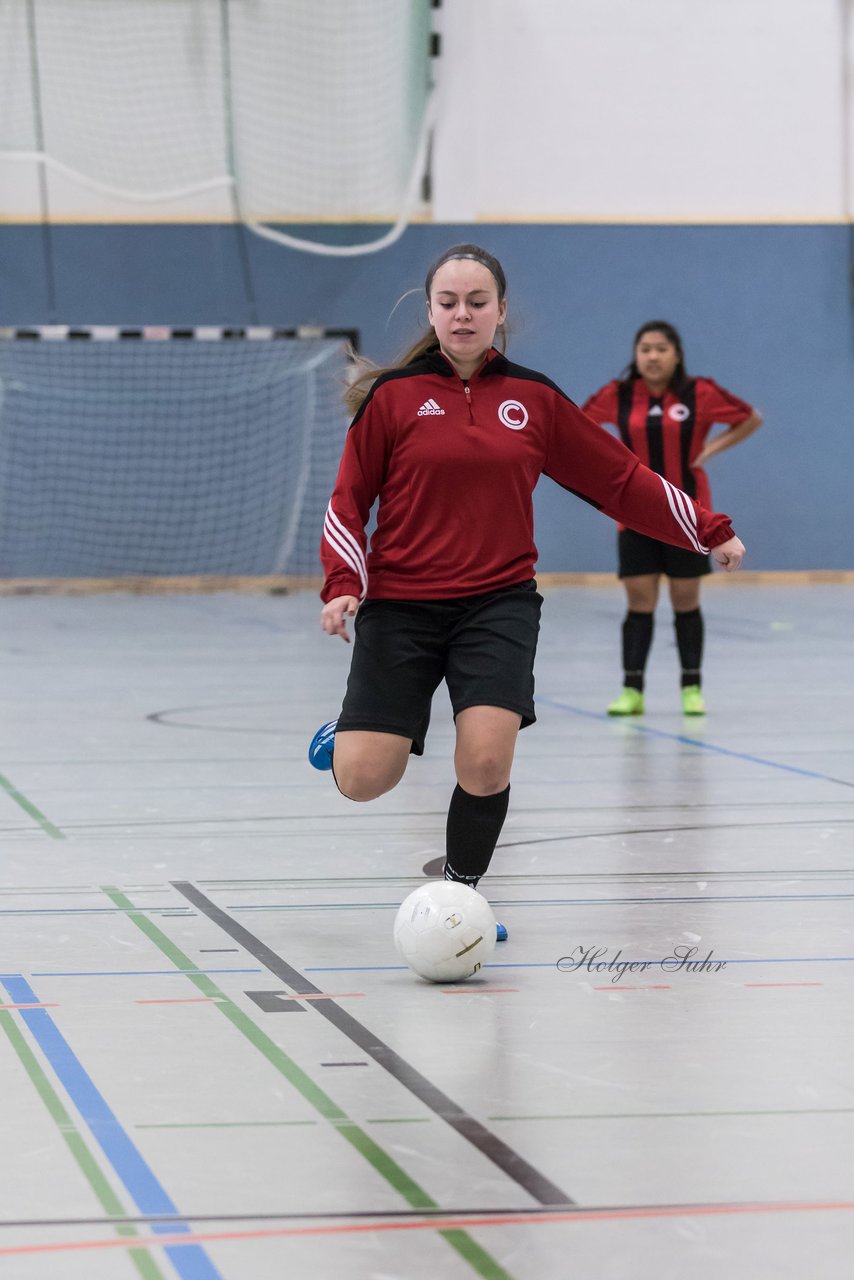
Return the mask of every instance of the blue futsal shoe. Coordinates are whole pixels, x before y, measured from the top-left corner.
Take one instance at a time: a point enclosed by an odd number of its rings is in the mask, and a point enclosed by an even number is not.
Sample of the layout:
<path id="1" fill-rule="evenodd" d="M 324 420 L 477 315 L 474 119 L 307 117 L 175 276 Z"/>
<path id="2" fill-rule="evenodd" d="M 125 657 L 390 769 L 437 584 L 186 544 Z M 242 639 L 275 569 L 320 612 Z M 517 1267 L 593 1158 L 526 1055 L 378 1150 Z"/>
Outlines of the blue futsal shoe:
<path id="1" fill-rule="evenodd" d="M 314 768 L 323 771 L 332 770 L 334 742 L 337 719 L 325 724 L 316 732 L 309 747 L 308 756 L 309 761 Z"/>
<path id="2" fill-rule="evenodd" d="M 497 942 L 503 942 L 507 940 L 508 936 L 508 932 L 506 926 L 497 921 L 496 926 Z"/>

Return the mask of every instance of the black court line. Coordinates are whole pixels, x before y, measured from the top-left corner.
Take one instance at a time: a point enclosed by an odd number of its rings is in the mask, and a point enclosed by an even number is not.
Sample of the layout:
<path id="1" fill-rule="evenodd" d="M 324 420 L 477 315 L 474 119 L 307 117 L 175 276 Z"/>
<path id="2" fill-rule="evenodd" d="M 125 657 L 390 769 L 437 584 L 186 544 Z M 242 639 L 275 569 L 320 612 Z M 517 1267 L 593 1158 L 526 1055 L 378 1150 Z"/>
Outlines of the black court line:
<path id="1" fill-rule="evenodd" d="M 477 1216 L 482 1217 L 547 1216 L 574 1211 L 585 1214 L 654 1209 L 708 1208 L 711 1204 L 704 1202 L 694 1204 L 689 1202 L 648 1205 L 623 1205 L 585 1206 L 572 1203 L 536 1208 L 513 1207 L 509 1208 L 455 1209 L 444 1210 L 440 1207 L 416 1209 L 319 1211 L 282 1211 L 225 1213 L 126 1215 L 110 1215 L 88 1217 L 0 1220 L 0 1229 L 12 1228 L 135 1225 L 176 1222 L 216 1222 L 364 1220 L 448 1218 Z M 758 1203 L 751 1201 L 725 1202 L 726 1207 Z"/>
<path id="2" fill-rule="evenodd" d="M 745 832 L 775 828 L 788 829 L 792 827 L 824 828 L 850 825 L 854 819 L 844 817 L 829 819 L 788 820 L 784 819 L 752 823 L 748 822 L 740 823 L 714 822 L 703 824 L 629 828 L 567 832 L 554 835 L 538 836 L 497 843 L 496 849 L 505 849 L 553 843 L 604 839 L 617 837 L 621 838 L 646 834 L 679 835 L 689 832 L 723 831 L 727 830 Z"/>
<path id="3" fill-rule="evenodd" d="M 541 1205 L 572 1207 L 575 1202 L 516 1152 L 450 1098 L 332 999 L 310 1001 L 317 1013 L 324 1017 L 411 1093 L 516 1183 Z M 173 887 L 299 996 L 325 994 L 319 988 L 204 895 L 197 887 L 188 882 L 171 882 Z"/>
<path id="4" fill-rule="evenodd" d="M 737 1199 L 732 1201 L 664 1202 L 590 1205 L 571 1204 L 525 1208 L 517 1206 L 508 1208 L 444 1209 L 440 1207 L 417 1209 L 264 1212 L 128 1215 L 111 1215 L 88 1217 L 0 1220 L 0 1229 L 15 1228 L 139 1225 L 167 1223 L 232 1223 L 246 1222 L 416 1220 L 467 1218 L 475 1216 L 482 1219 L 522 1217 L 526 1220 L 576 1214 L 585 1218 L 595 1215 L 607 1217 L 616 1213 L 656 1214 L 671 1211 L 698 1212 L 797 1208 L 811 1202 L 792 1200 L 770 1201 Z M 815 1202 L 817 1208 L 849 1208 L 850 1202 L 837 1200 L 825 1204 Z"/>

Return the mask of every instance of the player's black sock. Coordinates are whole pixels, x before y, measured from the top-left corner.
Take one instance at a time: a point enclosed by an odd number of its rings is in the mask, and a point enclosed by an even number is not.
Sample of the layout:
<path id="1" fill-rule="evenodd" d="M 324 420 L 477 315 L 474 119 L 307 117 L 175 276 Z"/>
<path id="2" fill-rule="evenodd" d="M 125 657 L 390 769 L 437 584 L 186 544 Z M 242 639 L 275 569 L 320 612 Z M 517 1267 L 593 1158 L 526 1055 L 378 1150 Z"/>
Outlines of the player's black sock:
<path id="1" fill-rule="evenodd" d="M 653 637 L 654 617 L 652 613 L 635 612 L 630 610 L 626 615 L 622 625 L 622 647 L 624 674 L 624 686 L 642 692 L 644 687 L 644 672 Z"/>
<path id="2" fill-rule="evenodd" d="M 474 888 L 489 866 L 508 809 L 510 785 L 499 793 L 486 796 L 477 796 L 467 793 L 457 784 L 452 795 L 448 813 L 446 833 L 446 859 L 444 869 L 444 879 L 465 883 Z"/>
<path id="3" fill-rule="evenodd" d="M 681 678 L 681 687 L 701 686 L 701 669 L 704 633 L 702 612 L 698 606 L 695 610 L 674 613 L 674 624 L 682 671 Z"/>

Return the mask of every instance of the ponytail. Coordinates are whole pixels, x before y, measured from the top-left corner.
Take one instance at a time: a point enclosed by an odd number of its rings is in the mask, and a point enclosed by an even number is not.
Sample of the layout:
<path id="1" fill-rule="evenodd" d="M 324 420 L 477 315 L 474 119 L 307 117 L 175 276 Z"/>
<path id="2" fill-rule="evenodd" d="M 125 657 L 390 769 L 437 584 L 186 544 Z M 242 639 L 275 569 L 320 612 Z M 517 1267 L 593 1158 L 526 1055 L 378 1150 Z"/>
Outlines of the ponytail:
<path id="1" fill-rule="evenodd" d="M 434 328 L 430 326 L 428 331 L 409 347 L 407 351 L 389 366 L 379 366 L 367 359 L 351 351 L 351 357 L 355 370 L 345 393 L 345 400 L 349 413 L 353 416 L 357 413 L 368 394 L 373 384 L 381 375 L 404 367 L 420 358 L 429 350 L 437 345 L 438 341 Z"/>

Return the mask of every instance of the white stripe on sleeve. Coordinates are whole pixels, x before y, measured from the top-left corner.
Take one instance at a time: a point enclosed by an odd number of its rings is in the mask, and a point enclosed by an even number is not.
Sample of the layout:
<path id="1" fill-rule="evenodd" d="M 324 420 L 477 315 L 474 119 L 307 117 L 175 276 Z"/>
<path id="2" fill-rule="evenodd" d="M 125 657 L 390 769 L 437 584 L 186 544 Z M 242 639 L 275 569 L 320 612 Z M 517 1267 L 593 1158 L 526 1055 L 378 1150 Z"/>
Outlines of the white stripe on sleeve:
<path id="1" fill-rule="evenodd" d="M 362 586 L 362 599 L 367 594 L 367 567 L 364 554 L 357 540 L 335 514 L 330 503 L 328 507 L 324 524 L 324 538 L 329 544 L 359 578 Z"/>
<path id="2" fill-rule="evenodd" d="M 697 552 L 701 554 L 708 554 L 708 548 L 702 545 L 699 540 L 696 529 L 696 513 L 690 500 L 683 492 L 674 486 L 663 477 L 659 475 L 660 480 L 664 488 L 673 516 Z"/>

